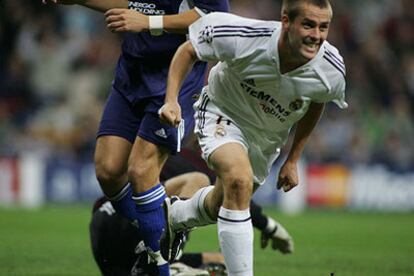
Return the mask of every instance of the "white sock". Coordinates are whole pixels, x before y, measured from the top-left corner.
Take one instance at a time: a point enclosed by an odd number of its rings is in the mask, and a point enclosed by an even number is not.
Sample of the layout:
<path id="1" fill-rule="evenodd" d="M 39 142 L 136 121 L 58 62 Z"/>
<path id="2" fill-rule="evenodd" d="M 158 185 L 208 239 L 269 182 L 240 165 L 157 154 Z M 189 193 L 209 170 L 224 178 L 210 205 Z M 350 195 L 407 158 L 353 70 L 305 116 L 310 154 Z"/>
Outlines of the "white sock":
<path id="1" fill-rule="evenodd" d="M 205 209 L 204 204 L 205 198 L 214 187 L 215 186 L 207 186 L 199 190 L 190 198 L 186 200 L 179 200 L 173 203 L 171 206 L 172 226 L 174 231 L 179 231 L 185 229 L 192 228 L 198 226 L 202 226 L 212 224 L 217 222 L 211 219 L 208 215 Z"/>
<path id="2" fill-rule="evenodd" d="M 224 256 L 225 262 L 229 276 L 253 276 L 253 228 L 249 209 L 243 210 L 229 210 L 221 206 L 218 217 L 218 233 L 221 250 Z"/>

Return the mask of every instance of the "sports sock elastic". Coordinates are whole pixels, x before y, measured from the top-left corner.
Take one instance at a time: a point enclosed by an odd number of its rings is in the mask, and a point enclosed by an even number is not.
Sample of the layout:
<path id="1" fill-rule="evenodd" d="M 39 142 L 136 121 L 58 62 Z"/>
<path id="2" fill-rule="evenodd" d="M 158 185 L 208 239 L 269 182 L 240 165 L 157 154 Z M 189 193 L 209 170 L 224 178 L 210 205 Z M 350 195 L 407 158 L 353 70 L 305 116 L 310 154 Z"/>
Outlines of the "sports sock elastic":
<path id="1" fill-rule="evenodd" d="M 222 253 L 223 253 L 229 276 L 253 276 L 253 229 L 249 209 L 238 211 L 240 210 L 230 210 L 221 206 L 218 217 L 218 234 Z"/>
<path id="2" fill-rule="evenodd" d="M 162 204 L 166 196 L 164 187 L 159 184 L 154 187 L 142 193 L 134 194 L 132 197 L 135 202 L 136 206 L 137 219 L 139 227 L 139 230 L 144 240 L 145 245 L 149 248 L 149 253 L 153 258 L 157 260 L 159 275 L 162 276 L 169 275 L 169 268 L 168 263 L 163 260 L 160 254 L 160 248 L 159 243 L 160 237 L 165 226 L 165 222 L 164 213 L 162 208 Z"/>
<path id="3" fill-rule="evenodd" d="M 132 221 L 136 219 L 136 209 L 135 204 L 132 198 L 132 191 L 130 183 L 129 182 L 125 184 L 125 185 L 118 193 L 110 197 L 108 195 L 107 197 L 111 202 L 116 212 L 120 214 L 126 218 Z"/>

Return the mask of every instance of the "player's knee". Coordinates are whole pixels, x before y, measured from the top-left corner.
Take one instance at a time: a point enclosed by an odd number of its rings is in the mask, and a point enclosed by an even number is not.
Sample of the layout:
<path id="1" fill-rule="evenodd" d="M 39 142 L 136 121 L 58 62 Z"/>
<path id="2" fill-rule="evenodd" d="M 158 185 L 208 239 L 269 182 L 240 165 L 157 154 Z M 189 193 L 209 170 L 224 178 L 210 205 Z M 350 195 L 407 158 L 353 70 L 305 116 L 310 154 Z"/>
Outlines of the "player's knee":
<path id="1" fill-rule="evenodd" d="M 252 174 L 246 173 L 235 172 L 227 176 L 225 180 L 225 197 L 230 200 L 237 202 L 242 202 L 249 201 L 251 197 L 253 189 L 253 178 Z"/>
<path id="2" fill-rule="evenodd" d="M 153 166 L 147 162 L 143 162 L 139 165 L 131 164 L 128 166 L 128 176 L 131 181 L 139 183 L 141 179 L 144 179 Z"/>
<path id="3" fill-rule="evenodd" d="M 116 162 L 111 162 L 111 160 L 102 160 L 98 161 L 95 161 L 95 170 L 98 181 L 101 185 L 101 186 L 114 185 L 119 182 L 123 182 L 126 181 L 126 167 L 121 164 L 117 164 Z"/>

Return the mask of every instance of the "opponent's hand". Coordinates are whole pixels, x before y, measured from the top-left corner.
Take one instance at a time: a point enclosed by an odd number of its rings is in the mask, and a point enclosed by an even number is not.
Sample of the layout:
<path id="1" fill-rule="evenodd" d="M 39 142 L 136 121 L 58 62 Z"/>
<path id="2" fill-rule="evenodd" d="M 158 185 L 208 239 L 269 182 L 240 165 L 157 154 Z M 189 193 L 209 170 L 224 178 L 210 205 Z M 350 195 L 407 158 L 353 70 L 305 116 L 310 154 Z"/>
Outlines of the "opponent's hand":
<path id="1" fill-rule="evenodd" d="M 158 111 L 160 119 L 161 122 L 169 125 L 174 127 L 178 127 L 181 120 L 181 108 L 178 102 L 166 102 Z"/>
<path id="2" fill-rule="evenodd" d="M 44 4 L 51 3 L 55 4 L 68 5 L 81 4 L 85 1 L 83 0 L 42 0 L 43 5 Z"/>
<path id="3" fill-rule="evenodd" d="M 279 173 L 277 185 L 277 189 L 279 189 L 283 188 L 283 191 L 286 192 L 290 191 L 293 188 L 298 185 L 298 181 L 297 164 L 296 162 L 292 162 L 286 161 L 281 168 Z"/>
<path id="4" fill-rule="evenodd" d="M 140 32 L 145 31 L 149 29 L 149 18 L 145 15 L 134 10 L 128 9 L 123 9 L 115 8 L 107 11 L 105 14 L 107 26 L 112 32 Z"/>

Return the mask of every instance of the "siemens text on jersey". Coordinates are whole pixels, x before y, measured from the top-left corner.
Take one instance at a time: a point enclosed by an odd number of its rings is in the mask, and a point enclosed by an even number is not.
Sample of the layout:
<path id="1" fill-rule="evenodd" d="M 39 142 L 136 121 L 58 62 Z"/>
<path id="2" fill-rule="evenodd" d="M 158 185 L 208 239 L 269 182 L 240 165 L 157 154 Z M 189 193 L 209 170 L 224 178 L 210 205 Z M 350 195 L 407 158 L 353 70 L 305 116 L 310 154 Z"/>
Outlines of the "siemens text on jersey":
<path id="1" fill-rule="evenodd" d="M 265 91 L 257 91 L 252 88 L 248 84 L 241 82 L 240 84 L 244 91 L 248 93 L 249 95 L 254 97 L 260 100 L 270 103 L 273 107 L 268 107 L 267 105 L 262 102 L 259 104 L 261 108 L 265 113 L 270 114 L 277 118 L 281 123 L 285 122 L 286 118 L 287 117 L 292 113 L 280 105 L 277 100 L 264 92 Z"/>

